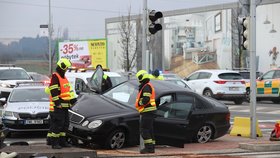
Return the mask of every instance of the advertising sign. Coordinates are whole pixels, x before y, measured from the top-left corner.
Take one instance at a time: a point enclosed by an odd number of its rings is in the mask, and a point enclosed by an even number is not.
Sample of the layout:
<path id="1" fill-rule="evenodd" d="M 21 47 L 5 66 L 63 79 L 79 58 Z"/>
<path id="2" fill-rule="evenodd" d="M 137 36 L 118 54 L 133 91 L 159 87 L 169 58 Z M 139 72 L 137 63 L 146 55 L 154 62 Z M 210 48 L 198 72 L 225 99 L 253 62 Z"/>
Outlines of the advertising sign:
<path id="1" fill-rule="evenodd" d="M 107 68 L 107 43 L 106 39 L 99 39 L 97 40 L 77 41 L 75 41 L 59 42 L 58 47 L 58 54 L 59 59 L 62 58 L 68 58 L 72 63 L 72 67 L 80 68 L 95 67 L 97 66 L 95 65 L 101 64 L 103 68 Z"/>

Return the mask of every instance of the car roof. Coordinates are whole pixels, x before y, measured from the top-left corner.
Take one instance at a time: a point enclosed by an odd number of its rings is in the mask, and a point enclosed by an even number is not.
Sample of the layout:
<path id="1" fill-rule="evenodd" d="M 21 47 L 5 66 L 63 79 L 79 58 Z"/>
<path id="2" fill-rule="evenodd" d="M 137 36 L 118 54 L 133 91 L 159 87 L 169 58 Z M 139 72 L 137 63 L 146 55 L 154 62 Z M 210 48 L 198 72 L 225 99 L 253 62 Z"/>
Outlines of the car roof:
<path id="1" fill-rule="evenodd" d="M 212 69 L 202 69 L 200 70 L 195 71 L 198 72 L 207 72 L 219 74 L 220 73 L 239 73 L 237 71 L 231 70 L 226 70 Z"/>
<path id="2" fill-rule="evenodd" d="M 25 70 L 23 68 L 19 67 L 0 67 L 0 70 L 13 69 L 18 69 Z"/>
<path id="3" fill-rule="evenodd" d="M 173 83 L 162 80 L 150 80 L 150 81 L 154 87 L 156 92 L 160 92 L 163 93 L 171 91 L 181 92 L 185 92 L 187 91 L 191 92 L 192 91 L 178 85 L 174 84 Z M 126 81 L 134 85 L 139 85 L 139 84 L 138 80 L 134 79 Z"/>

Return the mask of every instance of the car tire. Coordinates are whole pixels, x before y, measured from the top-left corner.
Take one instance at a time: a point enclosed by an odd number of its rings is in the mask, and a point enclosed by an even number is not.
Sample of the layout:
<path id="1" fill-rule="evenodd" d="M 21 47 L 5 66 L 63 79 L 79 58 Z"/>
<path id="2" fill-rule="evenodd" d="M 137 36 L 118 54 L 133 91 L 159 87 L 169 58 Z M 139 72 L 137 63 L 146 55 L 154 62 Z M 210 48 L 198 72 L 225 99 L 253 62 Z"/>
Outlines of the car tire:
<path id="1" fill-rule="evenodd" d="M 243 103 L 243 99 L 235 99 L 234 102 L 236 105 L 241 105 Z"/>
<path id="2" fill-rule="evenodd" d="M 125 130 L 117 129 L 115 130 L 109 134 L 105 143 L 105 148 L 110 149 L 118 149 L 123 148 L 126 142 L 126 133 L 123 131 Z"/>
<path id="3" fill-rule="evenodd" d="M 209 89 L 207 89 L 203 91 L 203 95 L 209 97 L 213 97 L 213 92 Z"/>
<path id="4" fill-rule="evenodd" d="M 214 131 L 212 127 L 209 125 L 203 125 L 197 132 L 195 137 L 195 141 L 199 143 L 205 143 L 209 141 L 212 137 Z"/>

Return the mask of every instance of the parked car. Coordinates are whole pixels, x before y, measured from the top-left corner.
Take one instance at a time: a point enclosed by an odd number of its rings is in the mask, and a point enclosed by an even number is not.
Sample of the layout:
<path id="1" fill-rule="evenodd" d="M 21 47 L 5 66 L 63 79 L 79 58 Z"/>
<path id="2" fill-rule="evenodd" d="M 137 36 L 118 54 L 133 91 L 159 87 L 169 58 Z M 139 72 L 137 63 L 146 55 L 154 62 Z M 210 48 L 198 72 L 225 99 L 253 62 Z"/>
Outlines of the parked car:
<path id="1" fill-rule="evenodd" d="M 206 143 L 211 139 L 215 139 L 223 136 L 227 133 L 230 126 L 230 113 L 226 105 L 211 98 L 206 97 L 193 92 L 187 89 L 169 82 L 157 80 L 150 81 L 154 85 L 156 93 L 156 101 L 158 108 L 155 115 L 154 131 L 156 139 L 156 144 L 163 144 L 180 147 L 184 147 L 184 143 L 188 141 L 196 141 L 200 143 Z M 110 149 L 122 148 L 126 145 L 134 145 L 139 143 L 139 114 L 135 107 L 135 102 L 138 91 L 139 81 L 131 79 L 103 93 L 92 93 L 84 94 L 72 108 L 69 112 L 70 122 L 68 133 L 73 143 L 77 143 L 80 140 L 86 144 L 97 144 Z M 90 83 L 91 89 L 100 90 L 98 79 L 103 74 L 97 69 L 95 73 L 91 78 Z"/>
<path id="2" fill-rule="evenodd" d="M 27 72 L 31 77 L 33 80 L 33 81 L 38 82 L 43 82 L 50 83 L 50 78 L 46 75 L 41 74 L 36 72 Z"/>
<path id="3" fill-rule="evenodd" d="M 4 98 L 0 98 L 0 101 L 5 103 L 3 111 L 2 120 L 3 125 L 11 132 L 30 131 L 47 131 L 49 128 L 49 97 L 44 90 L 46 85 L 41 82 L 18 82 L 17 86 L 13 89 L 8 99 Z"/>
<path id="4" fill-rule="evenodd" d="M 4 97 L 7 99 L 10 93 L 15 86 L 16 84 L 16 82 L 23 81 L 33 81 L 31 77 L 27 74 L 26 70 L 20 67 L 16 67 L 15 65 L 7 64 L 0 64 L 0 98 Z"/>
<path id="5" fill-rule="evenodd" d="M 274 103 L 280 103 L 280 97 L 279 93 L 280 83 L 280 68 L 276 68 L 276 69 L 269 70 L 269 71 L 265 73 L 256 80 L 257 84 L 257 89 L 256 93 L 257 101 L 265 100 L 269 100 L 273 102 Z M 247 89 L 248 99 L 250 95 L 250 84 L 248 84 Z"/>
<path id="6" fill-rule="evenodd" d="M 194 72 L 185 78 L 185 79 L 190 87 L 192 89 L 199 94 L 214 98 L 220 100 L 227 100 L 234 101 L 235 104 L 242 104 L 246 97 L 246 91 L 245 82 L 242 77 L 238 72 L 229 70 L 199 70 Z"/>

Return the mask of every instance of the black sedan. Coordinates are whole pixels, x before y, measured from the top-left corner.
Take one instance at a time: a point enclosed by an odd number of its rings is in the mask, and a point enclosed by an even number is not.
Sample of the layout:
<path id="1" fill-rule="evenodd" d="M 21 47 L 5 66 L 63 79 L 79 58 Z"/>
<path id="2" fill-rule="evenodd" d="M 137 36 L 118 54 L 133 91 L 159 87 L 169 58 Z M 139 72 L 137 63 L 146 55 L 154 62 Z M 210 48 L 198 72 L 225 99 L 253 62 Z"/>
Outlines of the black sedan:
<path id="1" fill-rule="evenodd" d="M 199 95 L 182 87 L 176 85 L 166 81 L 151 80 L 155 88 L 156 94 L 156 100 L 158 107 L 154 126 L 154 130 L 156 138 L 156 144 L 163 144 L 180 147 L 183 147 L 185 142 L 190 141 L 196 141 L 200 143 L 208 142 L 211 139 L 215 139 L 225 135 L 230 127 L 230 113 L 227 107 L 222 103 L 210 98 Z M 92 94 L 83 94 L 74 107 L 70 111 L 70 124 L 68 134 L 74 141 L 80 140 L 87 144 L 89 143 L 98 144 L 110 149 L 122 148 L 126 145 L 136 145 L 139 141 L 139 115 L 134 106 L 138 90 L 138 80 L 130 80 L 119 85 L 102 94 L 90 93 Z M 97 85 L 95 81 L 91 81 Z"/>

